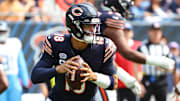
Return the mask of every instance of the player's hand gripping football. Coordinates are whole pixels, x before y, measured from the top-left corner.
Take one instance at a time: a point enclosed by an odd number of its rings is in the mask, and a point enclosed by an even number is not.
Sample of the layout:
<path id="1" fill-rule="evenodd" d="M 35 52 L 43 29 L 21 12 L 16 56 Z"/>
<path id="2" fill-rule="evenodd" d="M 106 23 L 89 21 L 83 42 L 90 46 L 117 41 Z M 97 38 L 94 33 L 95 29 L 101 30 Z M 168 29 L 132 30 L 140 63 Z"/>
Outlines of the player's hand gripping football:
<path id="1" fill-rule="evenodd" d="M 85 62 L 83 62 L 83 66 L 86 68 L 80 68 L 81 71 L 85 73 L 81 73 L 80 76 L 85 78 L 82 80 L 81 81 L 81 82 L 92 81 L 96 81 L 97 79 L 97 74 L 96 76 L 95 72 L 93 72 L 90 66 Z"/>
<path id="2" fill-rule="evenodd" d="M 68 72 L 71 74 L 73 74 L 73 71 L 71 70 L 75 70 L 79 69 L 77 67 L 80 65 L 73 60 L 76 60 L 81 57 L 77 56 L 75 56 L 73 57 L 69 59 L 64 63 L 60 65 L 57 66 L 56 69 L 57 72 L 62 74 Z"/>

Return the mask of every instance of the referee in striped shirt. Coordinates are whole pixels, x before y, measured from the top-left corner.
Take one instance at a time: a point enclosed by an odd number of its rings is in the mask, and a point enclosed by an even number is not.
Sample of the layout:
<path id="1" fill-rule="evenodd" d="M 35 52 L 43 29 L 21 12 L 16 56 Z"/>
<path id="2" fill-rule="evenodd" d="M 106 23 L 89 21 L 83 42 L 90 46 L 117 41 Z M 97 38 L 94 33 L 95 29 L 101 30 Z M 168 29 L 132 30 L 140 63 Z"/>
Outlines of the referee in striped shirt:
<path id="1" fill-rule="evenodd" d="M 157 101 L 166 101 L 167 89 L 167 79 L 166 81 L 167 72 L 160 70 L 159 68 L 152 65 L 145 64 L 144 66 L 143 64 L 143 71 L 144 75 L 143 76 L 142 83 L 144 86 L 146 90 L 146 93 L 145 93 L 143 98 L 141 98 L 141 101 L 150 101 L 151 94 L 152 95 L 154 95 L 156 100 Z M 138 51 L 139 51 L 147 55 L 161 56 L 165 56 L 169 57 L 171 56 L 170 53 L 168 46 L 161 44 L 162 32 L 161 27 L 159 23 L 153 23 L 151 26 L 150 30 L 148 32 L 149 39 L 144 41 L 142 45 L 142 46 L 139 47 Z"/>

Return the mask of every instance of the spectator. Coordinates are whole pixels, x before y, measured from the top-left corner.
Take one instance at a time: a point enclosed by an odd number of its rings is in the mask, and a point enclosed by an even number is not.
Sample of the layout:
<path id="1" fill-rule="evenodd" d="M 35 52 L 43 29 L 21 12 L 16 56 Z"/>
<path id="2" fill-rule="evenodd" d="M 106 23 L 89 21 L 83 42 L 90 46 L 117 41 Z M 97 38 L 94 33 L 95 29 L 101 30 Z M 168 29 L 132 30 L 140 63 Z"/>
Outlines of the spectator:
<path id="1" fill-rule="evenodd" d="M 179 51 L 180 47 L 178 43 L 175 41 L 171 41 L 168 45 L 170 49 L 170 50 L 175 57 L 178 57 L 180 52 Z"/>
<path id="2" fill-rule="evenodd" d="M 25 12 L 23 6 L 19 0 L 5 0 L 1 2 L 0 5 L 0 14 L 1 12 L 0 20 L 13 21 L 24 21 L 24 14 Z"/>
<path id="3" fill-rule="evenodd" d="M 144 0 L 135 0 L 134 3 L 134 4 L 130 9 L 130 11 L 136 16 L 134 16 L 136 20 L 138 19 L 142 19 L 144 17 L 144 13 L 145 9 L 141 6 L 143 1 Z"/>
<path id="4" fill-rule="evenodd" d="M 172 12 L 176 14 L 180 15 L 180 0 L 172 0 L 174 1 L 170 4 L 169 8 L 171 11 Z"/>
<path id="5" fill-rule="evenodd" d="M 121 56 L 119 52 L 116 52 L 116 56 L 115 61 L 118 66 L 118 68 L 122 68 L 132 76 L 136 76 L 134 77 L 138 80 L 136 81 L 141 81 L 138 75 L 142 75 L 139 73 L 142 73 L 136 69 L 135 70 L 137 70 L 136 73 L 134 74 L 134 68 L 135 68 L 134 64 L 133 62 L 126 59 Z M 136 101 L 136 96 L 133 91 L 125 86 L 122 81 L 118 80 L 118 86 L 117 93 L 118 101 L 125 101 L 123 100 L 130 101 Z M 127 40 L 129 47 L 131 47 L 131 49 L 136 50 L 141 44 L 141 42 L 139 41 L 133 40 L 134 35 L 133 30 L 133 26 L 129 23 L 125 23 L 124 32 L 125 37 Z M 141 68 L 140 66 L 139 68 Z"/>
<path id="6" fill-rule="evenodd" d="M 179 44 L 175 41 L 171 41 L 168 45 L 170 49 L 170 50 L 174 56 L 175 60 L 175 65 L 174 76 L 173 74 L 174 78 L 174 83 L 175 87 L 178 83 L 179 81 L 180 83 L 180 48 Z M 179 101 L 180 99 L 178 96 L 176 99 L 176 101 Z M 177 88 L 176 89 L 177 91 Z"/>
<path id="7" fill-rule="evenodd" d="M 168 45 L 171 51 L 174 56 L 176 64 L 175 63 L 174 77 L 174 84 L 177 85 L 180 81 L 180 48 L 179 44 L 175 41 L 171 41 Z M 178 96 L 180 93 L 178 90 L 177 91 L 177 86 L 176 85 L 176 90 L 175 90 L 177 94 Z M 180 99 L 179 97 L 176 97 L 176 101 L 179 101 Z M 178 94 L 177 92 L 178 91 Z"/>
<path id="8" fill-rule="evenodd" d="M 149 4 L 151 4 L 149 8 L 147 8 L 144 14 L 145 14 L 145 20 L 148 21 L 161 21 L 163 19 L 168 17 L 168 15 L 161 5 L 161 0 L 150 0 L 151 3 Z"/>
<path id="9" fill-rule="evenodd" d="M 174 74 L 175 78 L 175 85 L 179 80 L 180 82 L 180 47 L 178 43 L 174 41 L 171 41 L 168 45 L 170 49 L 170 50 L 172 53 L 175 59 L 176 64 L 175 67 L 175 76 Z"/>
<path id="10" fill-rule="evenodd" d="M 65 13 L 66 11 L 71 5 L 76 4 L 83 2 L 83 0 L 74 0 L 76 1 L 72 0 L 69 0 L 69 3 L 64 1 L 65 0 L 44 0 L 41 10 L 42 14 L 46 16 L 43 16 L 43 21 L 47 21 L 60 22 L 65 24 Z"/>
<path id="11" fill-rule="evenodd" d="M 10 31 L 10 30 L 6 23 L 1 21 L 0 24 L 0 56 L 2 56 L 2 59 L 3 69 L 5 72 L 8 78 L 9 84 L 9 88 L 4 92 L 0 95 L 0 101 L 21 101 L 21 97 L 23 92 L 22 93 L 22 86 L 25 87 L 23 88 L 28 88 L 28 74 L 26 64 L 23 53 L 22 48 L 21 50 L 22 46 L 21 41 L 16 38 L 8 38 Z M 22 81 L 22 85 L 21 87 L 21 83 L 20 80 Z"/>
<path id="12" fill-rule="evenodd" d="M 163 71 L 157 67 L 150 65 L 143 65 L 143 70 L 144 74 L 142 82 L 146 89 L 146 92 L 143 98 L 141 98 L 141 101 L 149 101 L 151 96 L 154 95 L 156 100 L 157 101 L 166 101 L 167 91 L 167 72 Z M 146 40 L 143 44 L 138 50 L 143 53 L 148 55 L 159 56 L 166 56 L 170 57 L 171 56 L 170 54 L 169 47 L 168 49 L 167 45 L 161 44 L 161 40 L 163 33 L 161 29 L 161 27 L 159 23 L 153 23 L 150 30 L 148 32 L 149 40 Z"/>
<path id="13" fill-rule="evenodd" d="M 25 20 L 31 20 L 37 22 L 41 21 L 40 15 L 40 11 L 39 10 L 37 5 L 36 7 L 36 2 L 33 0 L 21 0 L 21 4 L 22 3 L 24 7 L 25 13 L 26 17 L 25 15 Z"/>
<path id="14" fill-rule="evenodd" d="M 161 42 L 162 44 L 167 45 L 168 43 L 167 37 L 164 35 L 162 35 Z"/>

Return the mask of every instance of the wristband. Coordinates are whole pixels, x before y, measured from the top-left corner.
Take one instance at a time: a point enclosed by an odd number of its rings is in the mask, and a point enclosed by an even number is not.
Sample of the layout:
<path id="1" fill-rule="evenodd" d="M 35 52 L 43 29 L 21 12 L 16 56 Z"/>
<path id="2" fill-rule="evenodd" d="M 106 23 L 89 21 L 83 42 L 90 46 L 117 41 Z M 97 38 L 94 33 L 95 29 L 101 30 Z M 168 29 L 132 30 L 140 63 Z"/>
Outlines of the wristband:
<path id="1" fill-rule="evenodd" d="M 101 87 L 105 89 L 109 87 L 111 85 L 111 81 L 109 76 L 99 73 L 95 73 L 97 76 L 97 80 L 95 81 L 90 81 Z"/>

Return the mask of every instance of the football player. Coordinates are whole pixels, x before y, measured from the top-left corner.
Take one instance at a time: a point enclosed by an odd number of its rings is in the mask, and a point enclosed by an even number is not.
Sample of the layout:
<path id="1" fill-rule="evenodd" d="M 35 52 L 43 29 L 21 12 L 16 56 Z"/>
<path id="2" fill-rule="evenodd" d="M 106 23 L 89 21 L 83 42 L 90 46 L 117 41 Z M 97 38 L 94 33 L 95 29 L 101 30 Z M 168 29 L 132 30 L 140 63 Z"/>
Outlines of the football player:
<path id="1" fill-rule="evenodd" d="M 0 101 L 21 101 L 21 97 L 23 92 L 22 90 L 22 86 L 21 85 L 26 88 L 28 87 L 28 79 L 29 81 L 27 69 L 23 53 L 21 48 L 22 46 L 20 40 L 16 38 L 7 38 L 9 37 L 10 29 L 5 21 L 0 21 L 0 56 L 2 57 L 2 61 L 3 69 L 5 72 L 8 78 L 9 84 L 9 86 L 7 90 L 3 92 L 0 96 Z M 19 80 L 23 81 L 22 82 L 22 85 L 21 83 Z"/>
<path id="2" fill-rule="evenodd" d="M 91 5 L 84 3 L 82 4 L 73 5 L 71 8 L 69 8 L 66 14 L 66 25 L 68 30 L 70 34 L 55 33 L 47 37 L 44 43 L 44 52 L 41 58 L 35 66 L 32 71 L 31 79 L 33 83 L 40 83 L 45 82 L 55 76 L 55 86 L 52 90 L 53 101 L 95 101 L 95 95 L 98 86 L 99 86 L 105 89 L 117 89 L 117 78 L 116 71 L 113 64 L 113 56 L 116 50 L 116 48 L 112 41 L 106 38 L 96 36 L 96 30 L 100 23 L 96 9 Z M 78 64 L 74 60 L 78 59 L 80 55 L 85 62 L 82 64 L 87 68 L 80 68 L 80 70 L 86 72 L 80 75 L 85 78 L 81 80 L 82 83 L 80 89 L 75 90 L 71 88 L 70 84 L 68 84 L 68 80 L 66 77 L 66 73 L 69 73 L 73 75 L 73 71 L 77 69 Z M 57 67 L 52 68 L 53 64 Z"/>
<path id="3" fill-rule="evenodd" d="M 1 60 L 2 58 L 0 56 L 0 94 L 8 88 L 8 80 L 6 75 L 4 71 L 3 70 L 2 61 Z"/>
<path id="4" fill-rule="evenodd" d="M 112 9 L 112 13 L 111 11 L 104 11 L 100 12 L 100 18 L 102 23 L 101 26 L 101 32 L 102 32 L 104 36 L 106 36 L 112 40 L 115 44 L 117 46 L 118 50 L 121 54 L 123 56 L 129 60 L 130 60 L 137 63 L 145 64 L 149 64 L 159 66 L 164 69 L 167 70 L 172 70 L 174 66 L 174 61 L 171 59 L 166 57 L 158 56 L 151 56 L 145 55 L 136 51 L 135 51 L 128 47 L 127 42 L 126 44 L 125 38 L 123 32 L 124 23 L 123 19 L 129 16 L 129 12 L 128 10 L 130 6 L 131 8 L 132 2 L 131 0 L 104 0 L 104 5 Z"/>
<path id="5" fill-rule="evenodd" d="M 103 0 L 103 2 L 104 6 L 109 8 L 112 10 L 110 11 L 101 11 L 99 12 L 99 16 L 101 20 L 101 25 L 100 30 L 103 35 L 111 39 L 115 44 L 117 48 L 121 55 L 127 59 L 137 63 L 154 65 L 158 67 L 158 66 L 162 68 L 163 69 L 172 71 L 174 66 L 174 61 L 171 59 L 166 57 L 160 56 L 153 56 L 145 55 L 137 51 L 133 50 L 129 47 L 128 46 L 126 40 L 124 36 L 123 30 L 124 26 L 124 19 L 126 19 L 129 15 L 133 15 L 128 11 L 131 6 L 132 6 L 133 2 L 130 0 Z M 130 79 L 124 78 L 126 73 L 123 73 L 122 69 L 117 68 L 117 74 L 119 79 L 123 81 L 123 83 L 125 83 L 128 88 L 130 88 L 135 91 L 135 93 L 139 95 L 140 93 L 139 85 L 137 83 L 133 78 Z M 86 0 L 89 1 L 91 0 Z"/>

